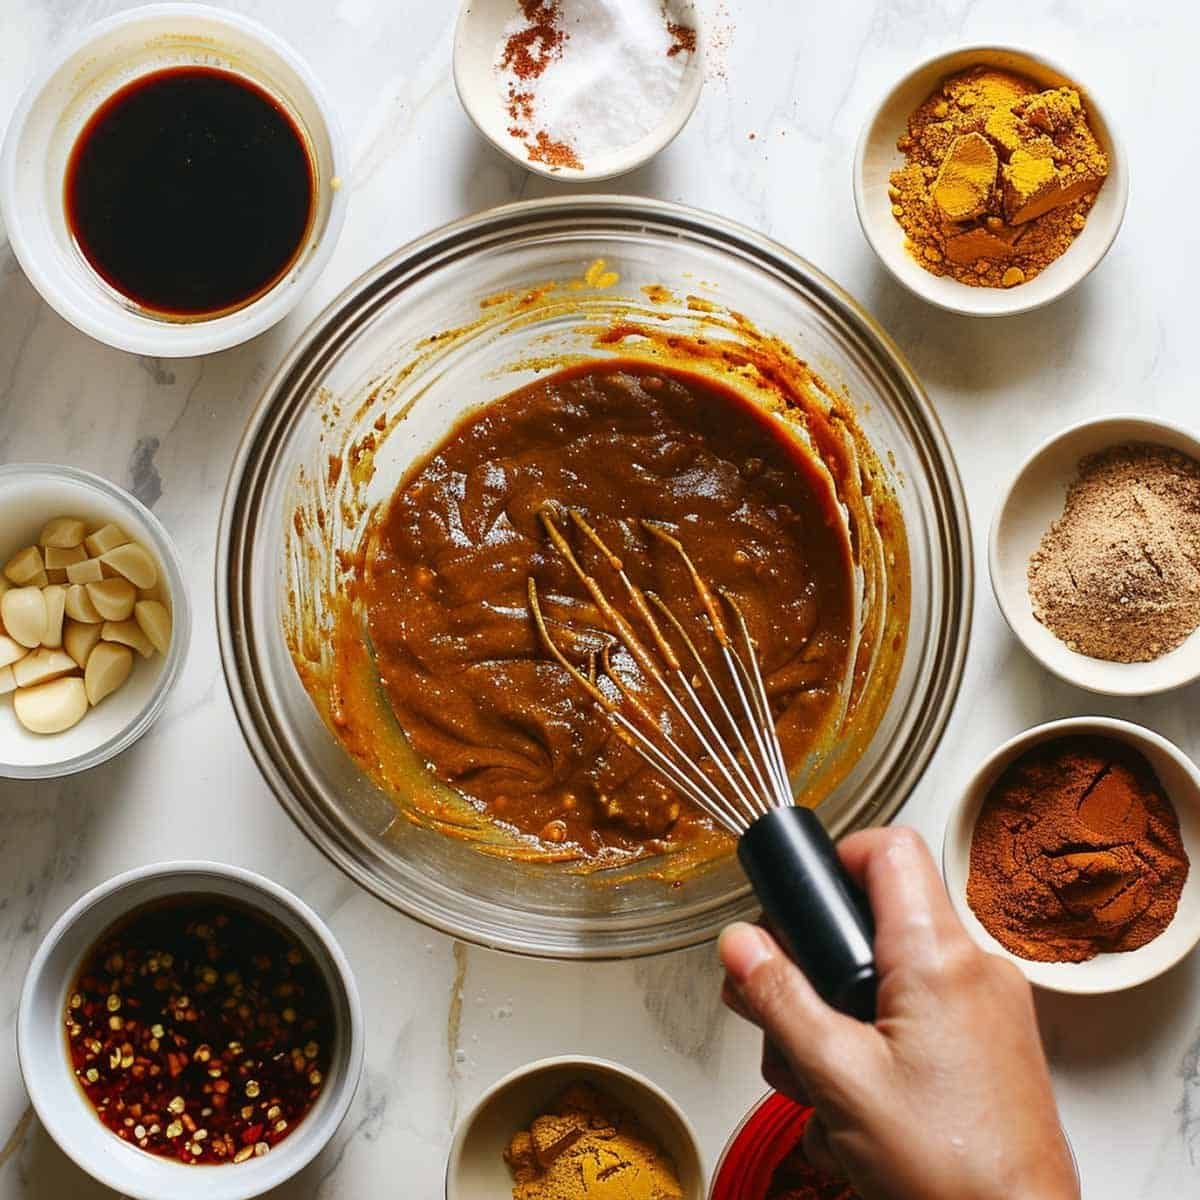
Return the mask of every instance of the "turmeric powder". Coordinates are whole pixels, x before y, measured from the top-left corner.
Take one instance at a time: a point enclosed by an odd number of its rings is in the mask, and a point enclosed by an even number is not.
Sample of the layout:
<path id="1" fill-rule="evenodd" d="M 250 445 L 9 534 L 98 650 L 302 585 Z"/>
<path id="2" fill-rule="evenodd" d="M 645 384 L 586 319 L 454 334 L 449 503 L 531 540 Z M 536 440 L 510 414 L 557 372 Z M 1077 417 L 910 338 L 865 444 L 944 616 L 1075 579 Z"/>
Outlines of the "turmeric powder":
<path id="1" fill-rule="evenodd" d="M 683 1192 L 671 1159 L 657 1147 L 634 1116 L 596 1088 L 583 1082 L 568 1085 L 547 1112 L 533 1119 L 529 1128 L 515 1133 L 504 1154 L 515 1179 L 513 1200 L 683 1200 Z"/>
<path id="2" fill-rule="evenodd" d="M 974 286 L 1011 287 L 1033 278 L 1065 252 L 1080 231 L 1108 171 L 1108 161 L 1091 130 L 1078 91 L 1069 87 L 1041 90 L 1030 78 L 982 65 L 950 77 L 912 114 L 897 147 L 906 155 L 906 164 L 891 174 L 889 191 L 894 214 L 906 233 L 909 250 L 924 269 Z"/>

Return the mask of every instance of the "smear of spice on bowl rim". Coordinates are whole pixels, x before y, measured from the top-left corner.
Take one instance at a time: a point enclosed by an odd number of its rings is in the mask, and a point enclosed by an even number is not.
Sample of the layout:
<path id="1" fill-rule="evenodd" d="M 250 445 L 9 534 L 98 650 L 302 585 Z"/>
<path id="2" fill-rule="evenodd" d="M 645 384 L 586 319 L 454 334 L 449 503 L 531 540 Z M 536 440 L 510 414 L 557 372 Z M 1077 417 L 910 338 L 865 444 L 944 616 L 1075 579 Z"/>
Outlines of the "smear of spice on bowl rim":
<path id="1" fill-rule="evenodd" d="M 1045 89 L 1022 75 L 981 65 L 949 77 L 913 113 L 897 145 L 907 161 L 890 175 L 891 211 L 906 233 L 909 252 L 926 271 L 972 286 L 1011 287 L 1031 280 L 1063 254 L 1085 226 L 1088 214 L 1109 171 L 1109 163 L 1089 125 L 1086 109 L 1077 89 L 1068 86 Z"/>
<path id="2" fill-rule="evenodd" d="M 981 924 L 1010 952 L 1029 961 L 1082 963 L 1101 953 L 1132 951 L 1157 938 L 1173 919 L 1190 866 L 1174 809 L 1151 764 L 1136 748 L 1108 737 L 1066 736 L 1031 748 L 1010 765 L 989 790 L 976 822 L 971 842 L 967 900 Z"/>
<path id="3" fill-rule="evenodd" d="M 661 123 L 679 91 L 686 66 L 697 45 L 696 29 L 680 20 L 669 0 L 516 0 L 514 16 L 503 31 L 493 68 L 509 122 L 508 133 L 522 142 L 528 160 L 555 168 L 581 169 L 594 158 L 634 144 Z"/>
<path id="4" fill-rule="evenodd" d="M 684 1200 L 675 1165 L 634 1114 L 601 1090 L 583 1081 L 566 1086 L 549 1107 L 513 1136 L 503 1154 L 513 1174 L 513 1200 Z"/>
<path id="5" fill-rule="evenodd" d="M 241 1163 L 267 1154 L 294 1130 L 319 1097 L 329 1068 L 335 1031 L 332 999 L 320 968 L 294 938 L 265 915 L 219 896 L 184 896 L 145 905 L 103 933 L 86 956 L 68 997 L 64 1019 L 70 1061 L 75 1075 L 101 1122 L 119 1138 L 149 1153 L 190 1164 Z"/>
<path id="6" fill-rule="evenodd" d="M 1176 450 L 1153 444 L 1131 443 L 1112 447 L 1084 458 L 1068 491 L 1063 514 L 1046 532 L 1028 564 L 1028 585 L 1034 616 L 1073 651 L 1103 660 L 1128 663 L 1151 661 L 1175 649 L 1200 626 L 1200 462 Z"/>

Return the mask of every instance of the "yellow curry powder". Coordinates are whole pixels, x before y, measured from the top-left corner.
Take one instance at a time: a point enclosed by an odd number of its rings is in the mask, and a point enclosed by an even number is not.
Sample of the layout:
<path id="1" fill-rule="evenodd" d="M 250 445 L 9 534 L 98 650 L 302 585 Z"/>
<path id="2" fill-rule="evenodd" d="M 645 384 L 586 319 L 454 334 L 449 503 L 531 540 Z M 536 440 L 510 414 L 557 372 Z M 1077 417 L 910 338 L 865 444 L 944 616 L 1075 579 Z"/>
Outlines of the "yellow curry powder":
<path id="1" fill-rule="evenodd" d="M 633 1115 L 591 1085 L 579 1082 L 564 1089 L 547 1112 L 535 1118 L 528 1129 L 515 1134 L 504 1154 L 514 1176 L 513 1200 L 682 1200 L 683 1192 L 671 1160 L 652 1140 Z"/>
<path id="2" fill-rule="evenodd" d="M 1085 225 L 1087 214 L 1108 172 L 1108 161 L 1090 128 L 1078 91 L 1067 86 L 1042 91 L 1034 81 L 999 69 L 977 67 L 950 77 L 912 114 L 897 147 L 906 155 L 905 165 L 892 173 L 889 192 L 895 216 L 905 231 L 911 253 L 926 270 L 975 286 L 1008 287 L 1030 280 L 1062 254 Z"/>

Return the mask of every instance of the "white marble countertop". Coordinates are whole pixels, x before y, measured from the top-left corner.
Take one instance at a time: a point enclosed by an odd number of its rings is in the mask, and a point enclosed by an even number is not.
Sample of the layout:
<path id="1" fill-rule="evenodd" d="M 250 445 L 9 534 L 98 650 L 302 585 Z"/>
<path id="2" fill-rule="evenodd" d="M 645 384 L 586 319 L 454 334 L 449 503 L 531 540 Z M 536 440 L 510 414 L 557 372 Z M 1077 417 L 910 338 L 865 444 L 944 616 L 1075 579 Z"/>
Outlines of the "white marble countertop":
<path id="1" fill-rule="evenodd" d="M 1192 291 L 1200 261 L 1187 204 L 1200 190 L 1200 160 L 1190 153 L 1200 11 L 1185 0 L 1131 6 L 1124 0 L 1004 0 L 854 0 L 822 6 L 786 0 L 706 0 L 717 59 L 694 119 L 676 143 L 645 169 L 603 187 L 686 202 L 730 216 L 776 237 L 823 267 L 877 314 L 921 375 L 953 439 L 973 510 L 979 580 L 974 638 L 960 704 L 936 761 L 902 815 L 939 847 L 946 811 L 974 765 L 1003 738 L 1045 718 L 1095 712 L 1140 720 L 1200 756 L 1200 687 L 1146 702 L 1112 703 L 1047 677 L 1008 634 L 987 587 L 984 541 L 994 497 L 1033 443 L 1081 416 L 1134 407 L 1197 424 Z M 68 902 L 114 872 L 167 857 L 214 857 L 260 870 L 304 895 L 329 921 L 357 969 L 367 1015 L 366 1071 L 352 1111 L 334 1143 L 281 1197 L 440 1197 L 444 1157 L 457 1116 L 497 1076 L 534 1057 L 577 1050 L 635 1064 L 676 1096 L 698 1126 L 710 1170 L 732 1128 L 759 1092 L 756 1038 L 720 1007 L 713 948 L 625 965 L 539 965 L 457 945 L 401 917 L 351 884 L 298 834 L 261 781 L 236 728 L 218 661 L 212 599 L 214 532 L 230 455 L 262 384 L 291 341 L 330 296 L 386 252 L 443 221 L 499 203 L 564 190 L 527 174 L 482 143 L 460 109 L 449 76 L 452 0 L 233 0 L 231 5 L 268 23 L 306 55 L 337 107 L 353 153 L 348 223 L 331 265 L 300 309 L 275 330 L 240 348 L 199 361 L 142 360 L 88 341 L 44 305 L 19 271 L 0 229 L 0 462 L 49 458 L 89 468 L 133 489 L 174 532 L 187 566 L 197 624 L 189 663 L 160 723 L 133 749 L 101 769 L 57 783 L 0 783 L 0 1113 L 0 1199 L 112 1196 L 71 1165 L 33 1119 L 16 1070 L 13 1030 L 20 979 L 39 939 Z M 1132 168 L 1132 201 L 1122 234 L 1103 266 L 1061 303 L 1024 317 L 979 322 L 941 314 L 914 300 L 883 274 L 859 232 L 850 197 L 849 163 L 858 129 L 875 98 L 915 61 L 955 44 L 1023 42 L 1061 61 L 1103 98 L 1124 137 Z M 1200 956 L 1153 983 L 1112 999 L 1038 998 L 1063 1114 L 1090 1199 L 1144 1200 L 1200 1194 Z M 0 130 L 26 81 L 61 38 L 128 4 L 111 0 L 0 0 Z"/>

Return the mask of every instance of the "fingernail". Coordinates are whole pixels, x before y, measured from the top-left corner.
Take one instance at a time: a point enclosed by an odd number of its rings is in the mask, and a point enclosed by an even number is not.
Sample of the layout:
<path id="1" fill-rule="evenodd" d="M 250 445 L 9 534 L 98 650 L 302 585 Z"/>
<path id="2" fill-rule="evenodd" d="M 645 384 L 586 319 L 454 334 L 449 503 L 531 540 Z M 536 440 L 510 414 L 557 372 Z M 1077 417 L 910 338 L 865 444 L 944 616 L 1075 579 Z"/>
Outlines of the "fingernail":
<path id="1" fill-rule="evenodd" d="M 745 923 L 736 923 L 724 929 L 719 940 L 719 952 L 723 965 L 730 976 L 739 985 L 745 982 L 757 968 L 772 958 L 774 949 L 765 933 L 756 926 Z"/>

